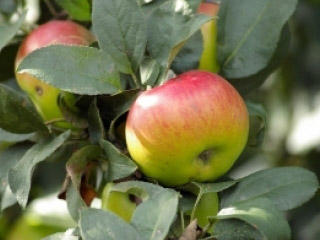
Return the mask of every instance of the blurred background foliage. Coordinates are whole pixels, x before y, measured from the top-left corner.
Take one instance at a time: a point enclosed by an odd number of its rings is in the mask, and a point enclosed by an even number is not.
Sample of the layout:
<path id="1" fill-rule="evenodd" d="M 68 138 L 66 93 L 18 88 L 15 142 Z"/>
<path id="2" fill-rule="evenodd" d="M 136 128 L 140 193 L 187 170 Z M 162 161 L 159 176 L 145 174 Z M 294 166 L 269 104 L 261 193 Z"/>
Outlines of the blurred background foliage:
<path id="1" fill-rule="evenodd" d="M 320 180 L 320 26 L 320 0 L 300 0 L 296 11 L 290 22 L 290 29 L 292 33 L 289 55 L 285 59 L 281 68 L 272 74 L 260 88 L 251 93 L 248 97 L 256 102 L 260 102 L 265 107 L 267 114 L 267 125 L 266 134 L 263 144 L 257 148 L 248 147 L 230 173 L 230 177 L 241 177 L 261 169 L 278 166 L 301 166 L 315 172 Z M 36 187 L 32 188 L 31 197 L 38 198 L 42 196 L 47 198 L 33 201 L 26 211 L 22 215 L 19 207 L 15 205 L 4 211 L 0 217 L 0 240 L 37 240 L 51 233 L 64 230 L 74 225 L 68 214 L 63 201 L 56 199 L 56 194 L 62 184 L 65 173 L 64 162 L 55 160 L 67 156 L 68 149 L 63 154 L 56 153 L 54 163 L 50 160 L 40 165 L 35 174 L 33 180 Z M 305 205 L 288 213 L 287 217 L 291 223 L 293 240 L 320 240 L 320 195 L 319 190 L 317 195 Z M 15 20 L 15 12 L 22 10 L 18 8 L 23 2 L 30 4 L 33 10 L 27 18 L 27 23 L 21 34 L 22 38 L 26 30 L 36 22 L 41 23 L 53 18 L 54 13 L 47 0 L 0 0 L 0 25 Z M 14 61 L 19 41 L 19 36 L 0 52 L 0 81 L 17 88 L 14 77 Z M 2 149 L 11 144 L 0 140 L 0 158 Z M 54 6 L 56 10 L 59 6 Z"/>

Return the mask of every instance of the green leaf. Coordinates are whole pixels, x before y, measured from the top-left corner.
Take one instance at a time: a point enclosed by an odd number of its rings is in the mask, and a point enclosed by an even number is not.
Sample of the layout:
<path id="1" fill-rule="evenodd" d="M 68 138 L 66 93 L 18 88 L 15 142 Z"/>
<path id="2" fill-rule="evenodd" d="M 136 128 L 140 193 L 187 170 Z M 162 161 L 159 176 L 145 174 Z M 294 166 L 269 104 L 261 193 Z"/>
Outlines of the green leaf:
<path id="1" fill-rule="evenodd" d="M 257 73 L 268 65 L 277 47 L 281 34 L 283 28 L 295 9 L 297 4 L 297 0 L 286 0 L 282 1 L 264 0 L 241 0 L 237 1 L 229 0 L 223 0 L 221 4 L 219 12 L 218 37 L 218 60 L 221 67 L 221 74 L 228 79 L 243 78 Z M 243 10 L 243 14 L 240 16 L 238 11 Z"/>
<path id="2" fill-rule="evenodd" d="M 203 50 L 203 40 L 202 36 L 201 31 L 197 31 L 185 44 L 179 52 L 177 56 L 175 58 L 173 62 L 171 67 L 176 74 L 180 74 L 188 71 L 191 70 L 197 69 L 199 65 L 200 58 L 202 54 Z"/>
<path id="3" fill-rule="evenodd" d="M 259 197 L 265 198 L 269 200 L 280 210 L 288 210 L 299 206 L 310 199 L 315 193 L 319 187 L 319 183 L 314 173 L 299 167 L 282 167 L 278 168 L 273 168 L 257 172 L 246 177 L 241 180 L 233 191 L 223 199 L 222 206 L 227 207 L 238 203 Z"/>
<path id="4" fill-rule="evenodd" d="M 22 134 L 35 132 L 38 131 L 46 132 L 48 131 L 42 120 L 38 114 L 35 109 L 28 100 L 15 91 L 4 85 L 0 84 L 0 127 L 5 130 L 9 132 Z"/>
<path id="5" fill-rule="evenodd" d="M 22 15 L 20 17 L 15 23 L 4 25 L 0 25 L 0 52 L 5 45 L 13 38 L 23 23 L 26 16 L 27 11 L 24 11 Z"/>
<path id="6" fill-rule="evenodd" d="M 93 209 L 86 209 L 81 212 L 80 224 L 81 234 L 84 240 L 123 240 L 127 239 L 134 240 L 139 240 L 143 239 L 139 234 L 135 228 L 128 224 L 117 216 L 112 213 L 103 210 Z"/>
<path id="7" fill-rule="evenodd" d="M 5 190 L 3 196 L 2 194 L 2 198 L 0 202 L 1 203 L 0 206 L 0 212 L 1 212 L 7 208 L 8 208 L 15 204 L 16 202 L 17 204 L 17 201 L 9 186 L 7 186 Z"/>
<path id="8" fill-rule="evenodd" d="M 91 143 L 95 144 L 99 144 L 99 142 L 101 139 L 105 139 L 106 135 L 103 122 L 101 118 L 100 112 L 97 106 L 97 102 L 95 98 L 94 100 L 89 107 L 88 115 L 87 119 L 88 117 L 89 128 L 88 128 L 90 140 L 91 140 Z"/>
<path id="9" fill-rule="evenodd" d="M 124 73 L 130 74 L 136 70 L 142 60 L 145 51 L 147 39 L 147 26 L 141 10 L 136 0 L 119 0 L 115 1 L 95 0 L 93 3 L 93 29 L 102 50 L 108 53 L 113 58 L 117 65 L 118 69 Z"/>
<path id="10" fill-rule="evenodd" d="M 211 17 L 199 14 L 193 14 L 186 0 L 174 0 L 172 1 L 168 1 L 152 11 L 148 17 L 148 50 L 152 57 L 158 61 L 162 67 L 168 68 L 175 57 L 186 41 L 195 33 L 200 29 L 202 25 L 211 19 Z"/>
<path id="11" fill-rule="evenodd" d="M 79 240 L 79 237 L 75 236 L 71 236 L 65 233 L 58 233 L 51 235 L 40 240 Z"/>
<path id="12" fill-rule="evenodd" d="M 229 188 L 235 185 L 238 181 L 236 181 L 232 180 L 232 181 L 223 182 L 213 183 L 205 183 L 191 182 L 179 188 L 180 189 L 190 192 L 196 195 L 200 194 L 216 192 L 220 192 Z"/>
<path id="13" fill-rule="evenodd" d="M 35 169 L 36 165 L 43 161 L 48 157 L 55 151 L 67 140 L 70 135 L 70 131 L 66 131 L 57 137 L 50 137 L 43 139 L 37 143 L 27 151 L 21 159 L 14 167 L 10 169 L 8 177 L 10 187 L 12 191 L 16 197 L 20 205 L 24 208 L 26 206 L 31 185 L 31 179 L 34 168 Z"/>
<path id="14" fill-rule="evenodd" d="M 136 209 L 132 218 L 131 223 L 137 230 L 141 237 L 141 240 L 160 240 L 165 239 L 174 220 L 178 209 L 178 205 L 179 193 L 172 189 L 168 189 L 149 183 L 138 181 L 130 181 L 128 182 L 123 182 L 116 185 L 112 190 L 117 191 L 125 192 L 133 194 L 143 199 L 143 201 Z"/>
<path id="15" fill-rule="evenodd" d="M 249 113 L 250 125 L 249 130 L 249 134 L 248 145 L 253 146 L 260 146 L 263 141 L 265 133 L 266 123 L 266 113 L 262 105 L 261 104 L 257 104 L 249 101 L 246 101 L 246 105 Z"/>
<path id="16" fill-rule="evenodd" d="M 12 146 L 8 148 L 0 154 L 0 167 L 1 165 L 0 172 L 0 193 L 6 188 L 8 181 L 8 173 L 9 171 L 22 157 L 31 146 L 31 144 L 18 144 Z"/>
<path id="17" fill-rule="evenodd" d="M 14 12 L 17 6 L 17 5 L 16 1 L 8 0 L 1 0 L 0 3 L 0 11 L 7 13 L 11 13 Z"/>
<path id="18" fill-rule="evenodd" d="M 34 51 L 24 58 L 18 67 L 18 72 L 26 72 L 39 79 L 55 87 L 68 92 L 87 95 L 110 94 L 116 93 L 120 91 L 120 79 L 119 74 L 112 59 L 105 53 L 93 47 L 74 46 L 52 45 L 47 47 L 41 48 Z"/>
<path id="19" fill-rule="evenodd" d="M 74 185 L 76 184 L 69 184 L 68 189 L 67 187 L 66 198 L 67 206 L 70 216 L 77 222 L 79 219 L 81 210 L 86 209 L 87 207 L 87 206 L 80 194 L 79 189 Z"/>
<path id="20" fill-rule="evenodd" d="M 91 8 L 90 4 L 88 0 L 56 0 L 57 3 L 68 12 L 68 13 L 73 19 L 81 21 L 90 21 L 91 19 Z"/>
<path id="21" fill-rule="evenodd" d="M 224 208 L 220 210 L 216 218 L 220 220 L 227 219 L 237 219 L 242 220 L 248 223 L 252 226 L 256 228 L 266 239 L 271 240 L 289 240 L 291 235 L 290 228 L 288 223 L 284 217 L 274 206 L 269 200 L 262 198 L 256 198 L 241 202 L 237 203 L 227 208 Z"/>
<path id="22" fill-rule="evenodd" d="M 28 139 L 34 135 L 33 133 L 29 134 L 16 134 L 8 132 L 0 128 L 0 142 L 9 142 L 11 143 L 16 142 L 20 142 L 24 141 Z"/>
<path id="23" fill-rule="evenodd" d="M 141 82 L 143 86 L 153 86 L 157 81 L 160 71 L 160 67 L 157 61 L 149 57 L 148 57 L 144 59 L 140 67 L 140 76 Z"/>
<path id="24" fill-rule="evenodd" d="M 87 145 L 76 151 L 68 161 L 66 165 L 67 172 L 72 181 L 73 185 L 78 188 L 80 186 L 82 177 L 86 170 L 87 164 L 91 161 L 100 157 L 102 153 L 102 149 L 97 145 Z"/>
<path id="25" fill-rule="evenodd" d="M 242 95 L 248 94 L 253 90 L 259 87 L 268 77 L 272 73 L 279 67 L 289 52 L 290 40 L 291 37 L 289 29 L 288 24 L 286 24 L 282 31 L 281 36 L 276 49 L 271 59 L 266 67 L 257 73 L 253 75 L 241 78 L 228 79 Z"/>
<path id="26" fill-rule="evenodd" d="M 218 240 L 231 240 L 235 239 L 240 240 L 264 240 L 264 239 L 260 232 L 252 226 L 245 222 L 237 219 L 226 219 L 228 220 L 224 220 L 216 221 L 218 222 L 214 225 L 213 236 Z"/>
<path id="27" fill-rule="evenodd" d="M 138 94 L 141 90 L 137 89 L 134 89 L 130 90 L 122 91 L 121 93 L 110 96 L 99 96 L 98 99 L 98 106 L 102 113 L 102 117 L 110 122 L 116 118 L 122 115 L 129 110 L 132 104 L 135 100 Z M 107 108 L 105 107 L 108 106 Z"/>
<path id="28" fill-rule="evenodd" d="M 114 146 L 109 142 L 105 140 L 101 140 L 100 143 L 108 159 L 108 181 L 112 181 L 127 177 L 129 176 L 137 170 L 137 165 L 128 157 L 122 153 Z"/>

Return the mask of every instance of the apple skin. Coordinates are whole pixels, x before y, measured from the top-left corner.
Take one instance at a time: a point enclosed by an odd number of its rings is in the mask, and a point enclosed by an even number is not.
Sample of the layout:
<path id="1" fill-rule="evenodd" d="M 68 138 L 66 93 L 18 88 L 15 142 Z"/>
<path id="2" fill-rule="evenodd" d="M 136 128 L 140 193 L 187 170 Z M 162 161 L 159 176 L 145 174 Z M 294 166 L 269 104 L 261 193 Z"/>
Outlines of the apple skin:
<path id="1" fill-rule="evenodd" d="M 194 216 L 197 220 L 198 225 L 202 228 L 204 228 L 209 222 L 208 217 L 212 216 L 216 216 L 219 210 L 219 203 L 218 194 L 214 192 L 212 193 L 207 193 L 203 194 L 199 203 L 196 208 L 195 212 L 195 216 Z"/>
<path id="2" fill-rule="evenodd" d="M 202 55 L 200 59 L 199 69 L 214 72 L 218 72 L 219 68 L 219 66 L 217 62 L 217 21 L 218 20 L 214 19 L 209 22 L 205 24 L 201 27 L 201 30 L 203 38 L 203 51 Z M 219 8 L 219 4 L 217 3 L 201 3 L 198 9 L 198 13 L 203 14 L 205 14 L 212 17 L 216 17 L 218 13 Z"/>
<path id="3" fill-rule="evenodd" d="M 248 137 L 249 123 L 248 112 L 244 101 L 232 85 L 220 76 L 209 72 L 196 70 L 184 73 L 168 81 L 162 85 L 141 93 L 131 107 L 126 124 L 126 140 L 128 149 L 131 156 L 146 176 L 154 179 L 166 186 L 178 186 L 192 181 L 203 182 L 212 181 L 223 175 L 229 170 L 244 148 Z"/>
<path id="4" fill-rule="evenodd" d="M 111 211 L 120 217 L 127 222 L 130 222 L 132 216 L 136 208 L 136 203 L 131 200 L 130 198 L 130 194 L 121 192 L 111 191 L 111 190 L 114 185 L 114 183 L 107 183 L 103 190 L 102 197 L 102 209 Z"/>
<path id="5" fill-rule="evenodd" d="M 30 33 L 24 40 L 19 48 L 16 58 L 15 63 L 16 68 L 26 55 L 39 48 L 54 44 L 76 45 L 85 46 L 89 45 L 94 42 L 94 36 L 84 27 L 71 21 L 64 21 L 54 20 L 40 26 Z M 16 73 L 16 78 L 20 88 L 27 93 L 38 111 L 44 120 L 45 121 L 49 121 L 57 119 L 63 119 L 63 116 L 59 108 L 57 100 L 61 91 L 53 86 L 49 85 L 34 77 L 26 73 Z M 67 104 L 72 107 L 75 100 L 73 95 L 67 92 Z M 73 127 L 69 123 L 62 121 L 55 124 L 57 127 L 68 128 Z"/>

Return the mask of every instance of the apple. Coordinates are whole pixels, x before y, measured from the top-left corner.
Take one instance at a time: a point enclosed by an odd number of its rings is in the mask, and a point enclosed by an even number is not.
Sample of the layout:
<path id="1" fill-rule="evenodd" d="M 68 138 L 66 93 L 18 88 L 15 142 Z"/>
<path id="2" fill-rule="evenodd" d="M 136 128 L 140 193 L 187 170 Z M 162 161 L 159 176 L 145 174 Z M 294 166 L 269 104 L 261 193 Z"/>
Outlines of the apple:
<path id="1" fill-rule="evenodd" d="M 217 22 L 215 18 L 214 19 L 207 23 L 202 26 L 201 29 L 202 34 L 203 38 L 203 51 L 202 55 L 200 59 L 199 69 L 214 72 L 218 72 L 219 67 L 217 61 Z M 217 3 L 201 3 L 198 9 L 198 13 L 203 14 L 205 14 L 212 17 L 216 17 L 219 9 L 219 4 Z"/>
<path id="2" fill-rule="evenodd" d="M 144 175 L 157 181 L 166 186 L 178 186 L 192 181 L 203 182 L 212 181 L 223 175 L 229 170 L 244 148 L 248 137 L 249 121 L 247 108 L 242 98 L 232 85 L 220 76 L 209 72 L 196 70 L 184 73 L 168 81 L 162 85 L 141 93 L 131 107 L 126 122 L 126 141 L 129 153 Z"/>
<path id="3" fill-rule="evenodd" d="M 203 228 L 209 224 L 208 216 L 209 217 L 216 216 L 218 212 L 219 208 L 219 203 L 218 194 L 214 192 L 210 193 L 207 193 L 203 194 L 197 207 L 196 207 L 194 216 L 197 221 L 198 225 L 202 228 Z"/>
<path id="4" fill-rule="evenodd" d="M 80 25 L 71 21 L 62 21 L 54 20 L 40 26 L 30 33 L 24 40 L 18 50 L 15 63 L 16 68 L 26 55 L 39 48 L 54 44 L 79 45 L 87 46 L 94 42 L 94 37 L 87 29 Z M 63 116 L 59 108 L 57 100 L 61 91 L 58 89 L 41 81 L 41 79 L 38 79 L 26 73 L 16 73 L 16 78 L 19 85 L 29 96 L 40 114 L 45 121 L 49 121 L 63 119 Z M 69 93 L 66 93 L 67 104 L 71 106 L 71 109 L 75 100 L 73 95 Z M 71 128 L 70 124 L 63 121 L 55 124 L 56 126 L 60 127 Z"/>
<path id="5" fill-rule="evenodd" d="M 114 186 L 114 183 L 109 182 L 111 183 L 107 183 L 103 190 L 102 197 L 102 209 L 108 210 L 114 213 L 120 217 L 127 222 L 130 222 L 132 216 L 137 206 L 134 199 L 131 198 L 132 195 L 125 193 L 114 191 L 112 191 L 112 187 Z"/>

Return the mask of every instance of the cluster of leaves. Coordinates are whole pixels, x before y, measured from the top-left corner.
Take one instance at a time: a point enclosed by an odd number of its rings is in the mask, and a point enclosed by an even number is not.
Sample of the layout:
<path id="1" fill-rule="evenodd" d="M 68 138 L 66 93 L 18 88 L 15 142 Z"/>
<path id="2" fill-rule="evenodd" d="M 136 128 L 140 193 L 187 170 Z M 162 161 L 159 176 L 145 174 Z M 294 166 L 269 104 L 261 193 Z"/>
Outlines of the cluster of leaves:
<path id="1" fill-rule="evenodd" d="M 159 239 L 214 239 L 290 239 L 290 227 L 281 212 L 297 207 L 312 197 L 318 187 L 318 181 L 314 174 L 306 170 L 292 167 L 264 170 L 241 179 L 215 183 L 191 183 L 178 189 L 170 189 L 151 183 L 140 174 L 136 165 L 126 154 L 125 141 L 118 132 L 127 112 L 138 93 L 149 86 L 154 87 L 165 82 L 171 72 L 180 73 L 197 68 L 202 51 L 200 27 L 212 19 L 208 16 L 195 14 L 201 0 L 119 0 L 115 1 L 95 0 L 91 1 L 75 0 L 62 1 L 56 0 L 74 20 L 90 22 L 98 42 L 89 47 L 55 45 L 39 49 L 27 56 L 16 70 L 30 74 L 59 89 L 75 94 L 80 114 L 75 115 L 64 102 L 61 94 L 60 108 L 66 119 L 78 129 L 65 131 L 44 123 L 28 99 L 4 84 L 0 84 L 0 142 L 6 142 L 9 147 L 0 154 L 0 179 L 1 211 L 18 202 L 23 209 L 27 206 L 32 182 L 32 175 L 35 168 L 58 150 L 72 147 L 73 152 L 65 155 L 67 176 L 59 197 L 66 199 L 70 215 L 79 225 L 68 237 L 65 233 L 58 233 L 46 239 Z M 296 0 L 272 1 L 243 0 L 239 1 L 223 0 L 220 7 L 218 29 L 218 60 L 220 67 L 220 74 L 230 81 L 244 96 L 259 86 L 279 64 L 286 52 L 289 39 L 287 23 L 296 6 Z M 130 223 L 125 222 L 115 215 L 104 210 L 88 208 L 94 198 L 98 196 L 104 184 L 113 181 L 122 182 L 113 186 L 113 191 L 132 193 L 143 200 L 136 209 Z M 219 192 L 221 203 L 217 216 L 212 216 L 209 225 L 199 232 L 187 211 L 194 212 L 203 194 Z M 250 114 L 250 134 L 249 145 L 257 146 L 262 142 L 265 123 L 265 114 L 261 105 L 247 101 Z M 26 13 L 22 13 L 18 21 L 0 27 L 0 49 L 4 48 L 15 35 L 23 23 Z M 187 227 L 185 221 L 191 221 Z"/>

